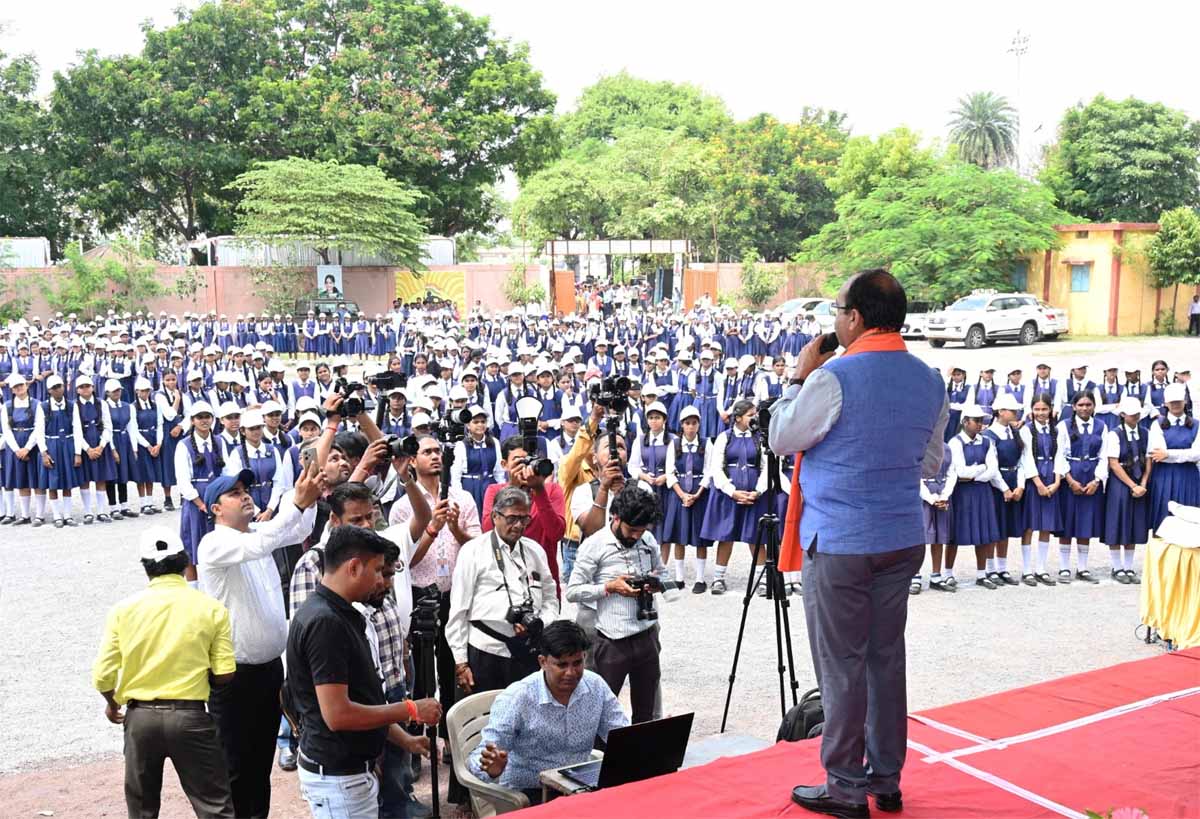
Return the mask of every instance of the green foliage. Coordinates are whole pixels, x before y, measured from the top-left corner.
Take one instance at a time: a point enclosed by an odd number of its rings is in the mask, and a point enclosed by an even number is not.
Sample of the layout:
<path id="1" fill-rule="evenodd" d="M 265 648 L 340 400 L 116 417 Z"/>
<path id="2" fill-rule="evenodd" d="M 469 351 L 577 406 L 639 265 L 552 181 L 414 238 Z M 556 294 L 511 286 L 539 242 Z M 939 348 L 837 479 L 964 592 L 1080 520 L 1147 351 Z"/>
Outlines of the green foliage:
<path id="1" fill-rule="evenodd" d="M 783 281 L 783 271 L 776 267 L 772 267 L 759 263 L 756 256 L 752 251 L 748 251 L 742 261 L 740 298 L 747 306 L 756 311 L 762 310 L 772 297 L 776 295 Z"/>
<path id="2" fill-rule="evenodd" d="M 383 255 L 396 264 L 415 270 L 421 269 L 421 246 L 426 227 L 412 212 L 419 195 L 386 176 L 379 168 L 291 158 L 262 164 L 238 177 L 230 186 L 244 194 L 239 206 L 238 235 L 251 240 L 291 240 L 310 244 L 328 265 L 333 251 L 354 249 Z"/>
<path id="3" fill-rule="evenodd" d="M 6 323 L 26 317 L 31 303 L 29 279 L 23 278 L 14 280 L 0 273 L 0 282 L 4 283 L 0 291 L 0 323 Z M 9 243 L 0 241 L 0 272 L 5 268 L 12 268 L 16 257 Z"/>
<path id="4" fill-rule="evenodd" d="M 668 82 L 654 82 L 633 77 L 623 71 L 617 74 L 603 78 L 582 92 L 575 111 L 562 117 L 560 126 L 563 146 L 567 151 L 574 151 L 589 141 L 612 142 L 621 130 L 647 128 L 676 131 L 693 138 L 705 139 L 715 134 L 732 121 L 722 100 L 691 85 Z"/>
<path id="5" fill-rule="evenodd" d="M 503 292 L 508 301 L 515 306 L 523 307 L 529 304 L 543 304 L 547 296 L 544 286 L 540 283 L 527 284 L 525 279 L 526 267 L 524 263 L 518 262 L 505 280 L 503 287 Z"/>
<path id="6" fill-rule="evenodd" d="M 77 314 L 82 318 L 89 318 L 103 314 L 110 309 L 121 312 L 145 309 L 149 299 L 162 295 L 166 291 L 156 278 L 156 264 L 145 258 L 146 248 L 125 239 L 116 239 L 110 245 L 112 253 L 100 259 L 87 259 L 75 245 L 68 246 L 66 250 L 67 261 L 62 271 L 51 274 L 50 278 L 42 283 L 42 292 L 52 310 Z"/>
<path id="7" fill-rule="evenodd" d="M 46 237 L 50 242 L 53 255 L 58 258 L 71 233 L 71 224 L 65 213 L 64 199 L 55 179 L 52 161 L 46 150 L 50 137 L 50 120 L 37 101 L 38 64 L 32 55 L 20 55 L 10 59 L 0 51 L 0 236 L 23 236 Z"/>
<path id="8" fill-rule="evenodd" d="M 911 297 L 947 302 L 975 288 L 1006 286 L 1013 266 L 1030 253 L 1055 247 L 1059 238 L 1054 228 L 1066 215 L 1055 209 L 1050 192 L 1005 170 L 986 172 L 968 163 L 946 162 L 937 171 L 913 178 L 885 178 L 866 198 L 838 201 L 838 220 L 825 226 L 819 234 L 806 242 L 800 260 L 814 262 L 839 272 L 834 281 L 857 269 L 886 266 L 899 278 Z"/>
<path id="9" fill-rule="evenodd" d="M 1172 309 L 1162 311 L 1155 323 L 1159 331 L 1174 335 L 1175 313 L 1180 285 L 1200 285 L 1200 215 L 1189 208 L 1181 207 L 1163 213 L 1159 220 L 1160 230 L 1145 242 L 1145 254 L 1148 260 L 1153 284 L 1156 288 L 1173 287 Z M 1162 313 L 1169 314 L 1165 320 Z"/>
<path id="10" fill-rule="evenodd" d="M 523 181 L 521 191 L 513 207 L 514 233 L 537 244 L 552 238 L 581 239 L 605 236 L 604 226 L 610 217 L 611 205 L 607 200 L 608 182 L 594 161 L 565 157 Z"/>
<path id="11" fill-rule="evenodd" d="M 264 300 L 266 308 L 269 312 L 283 314 L 292 312 L 298 299 L 312 294 L 312 269 L 279 264 L 251 268 L 250 275 L 256 291 Z"/>
<path id="12" fill-rule="evenodd" d="M 935 148 L 922 147 L 919 134 L 901 126 L 874 139 L 867 137 L 855 137 L 848 140 L 836 169 L 827 185 L 839 199 L 846 202 L 866 197 L 887 179 L 915 179 L 932 173 L 944 159 Z"/>
<path id="13" fill-rule="evenodd" d="M 958 147 L 960 158 L 987 170 L 1013 164 L 1017 157 L 1017 115 L 1005 97 L 988 92 L 978 92 L 960 99 L 949 124 L 951 142 Z"/>
<path id="14" fill-rule="evenodd" d="M 105 59 L 91 52 L 66 74 L 58 74 L 51 101 L 58 165 L 82 208 L 109 230 L 141 216 L 149 220 L 159 236 L 191 237 L 231 232 L 238 192 L 228 184 L 255 162 L 293 156 L 375 166 L 426 194 L 415 206 L 434 232 L 448 234 L 490 228 L 498 214 L 490 189 L 508 166 L 531 172 L 548 160 L 539 144 L 522 134 L 527 123 L 543 134 L 554 99 L 529 63 L 526 47 L 493 37 L 487 20 L 435 0 L 241 0 L 180 9 L 178 23 L 160 31 L 146 26 L 142 53 Z"/>
<path id="15" fill-rule="evenodd" d="M 174 281 L 171 288 L 171 292 L 176 298 L 190 301 L 193 307 L 197 306 L 196 297 L 200 289 L 207 289 L 206 279 L 194 265 L 189 265 Z"/>
<path id="16" fill-rule="evenodd" d="M 1177 207 L 1200 206 L 1200 125 L 1183 112 L 1133 98 L 1117 102 L 1100 95 L 1089 103 L 1068 109 L 1060 124 L 1057 143 L 1049 149 L 1040 180 L 1055 193 L 1058 205 L 1081 219 L 1101 222 L 1116 221 L 1151 222 L 1162 212 Z"/>

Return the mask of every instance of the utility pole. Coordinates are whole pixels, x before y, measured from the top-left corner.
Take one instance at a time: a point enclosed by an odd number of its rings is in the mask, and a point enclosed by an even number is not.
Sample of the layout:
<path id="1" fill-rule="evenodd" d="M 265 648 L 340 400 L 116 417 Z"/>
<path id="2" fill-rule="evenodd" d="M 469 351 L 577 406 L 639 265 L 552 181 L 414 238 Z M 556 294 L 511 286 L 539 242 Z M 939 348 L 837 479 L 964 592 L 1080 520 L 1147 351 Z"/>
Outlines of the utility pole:
<path id="1" fill-rule="evenodd" d="M 1021 64 L 1023 55 L 1028 52 L 1030 37 L 1018 29 L 1006 53 L 1015 55 L 1016 65 L 1016 95 L 1017 121 L 1016 170 L 1019 175 L 1021 171 L 1021 137 L 1022 125 L 1021 106 L 1022 102 L 1021 83 Z"/>

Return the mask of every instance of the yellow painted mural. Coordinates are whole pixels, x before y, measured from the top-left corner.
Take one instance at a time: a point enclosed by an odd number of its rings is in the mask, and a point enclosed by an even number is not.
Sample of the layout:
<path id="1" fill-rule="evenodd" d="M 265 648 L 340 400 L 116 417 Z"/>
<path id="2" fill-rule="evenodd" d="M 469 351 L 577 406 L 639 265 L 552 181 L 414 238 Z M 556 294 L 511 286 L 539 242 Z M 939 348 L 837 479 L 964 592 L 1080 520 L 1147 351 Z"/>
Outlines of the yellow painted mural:
<path id="1" fill-rule="evenodd" d="M 396 274 L 396 297 L 407 303 L 422 300 L 430 294 L 439 299 L 447 299 L 457 303 L 460 315 L 465 316 L 467 312 L 467 303 L 465 275 L 462 271 L 448 271 L 428 270 L 416 277 L 411 271 L 400 270 Z"/>

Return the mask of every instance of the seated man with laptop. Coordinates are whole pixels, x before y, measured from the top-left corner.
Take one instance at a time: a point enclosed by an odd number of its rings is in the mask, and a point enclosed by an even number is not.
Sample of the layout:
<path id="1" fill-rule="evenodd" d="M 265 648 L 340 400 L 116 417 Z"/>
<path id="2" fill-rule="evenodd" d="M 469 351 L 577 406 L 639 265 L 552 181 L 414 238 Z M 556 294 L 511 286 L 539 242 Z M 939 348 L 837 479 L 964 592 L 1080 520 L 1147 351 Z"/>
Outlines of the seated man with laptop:
<path id="1" fill-rule="evenodd" d="M 482 780 L 526 793 L 532 805 L 542 802 L 541 772 L 555 769 L 585 790 L 639 780 L 678 769 L 684 757 L 693 714 L 631 726 L 614 693 L 598 674 L 584 669 L 584 655 L 590 644 L 582 628 L 572 621 L 558 620 L 544 627 L 538 659 L 540 670 L 508 686 L 493 702 L 488 725 L 482 732 L 480 743 L 467 760 L 469 769 Z M 597 738 L 608 743 L 609 753 L 603 766 L 600 762 L 588 762 Z"/>

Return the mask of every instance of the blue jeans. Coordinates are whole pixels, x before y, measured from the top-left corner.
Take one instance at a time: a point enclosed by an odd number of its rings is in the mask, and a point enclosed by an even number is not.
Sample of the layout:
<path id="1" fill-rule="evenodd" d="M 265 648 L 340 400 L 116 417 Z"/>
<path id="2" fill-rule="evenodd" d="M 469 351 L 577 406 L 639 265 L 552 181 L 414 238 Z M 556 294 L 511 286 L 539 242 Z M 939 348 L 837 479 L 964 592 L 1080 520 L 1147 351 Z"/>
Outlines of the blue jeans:
<path id="1" fill-rule="evenodd" d="M 426 809 L 412 810 L 419 804 L 413 796 L 412 754 L 391 743 L 386 743 L 380 766 L 379 815 L 385 819 L 409 819 L 415 815 L 427 815 Z M 400 702 L 407 698 L 407 687 L 402 683 L 386 692 L 386 698 L 389 703 Z"/>
<path id="2" fill-rule="evenodd" d="M 296 740 L 293 734 L 290 724 L 285 717 L 281 717 L 279 731 L 277 735 L 277 748 L 281 750 L 285 748 L 290 748 L 294 753 L 296 750 Z"/>
<path id="3" fill-rule="evenodd" d="M 569 582 L 578 550 L 579 544 L 571 545 L 564 543 L 561 548 L 562 556 L 560 576 L 562 588 L 565 590 Z"/>
<path id="4" fill-rule="evenodd" d="M 308 804 L 314 819 L 376 819 L 379 815 L 378 801 L 379 783 L 373 774 L 363 773 L 344 776 L 325 776 L 299 768 L 298 773 L 301 794 Z"/>

